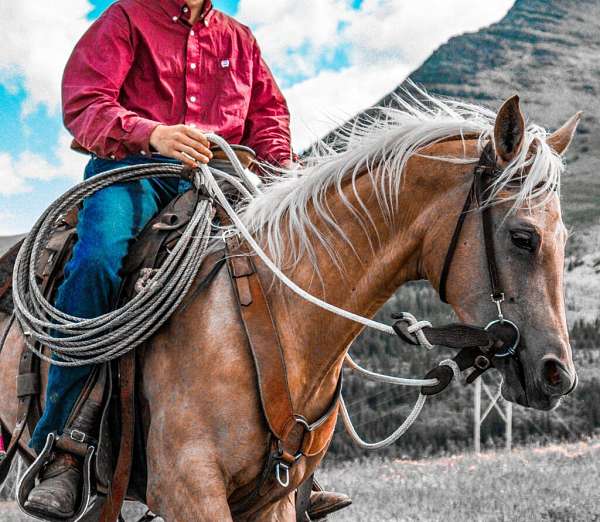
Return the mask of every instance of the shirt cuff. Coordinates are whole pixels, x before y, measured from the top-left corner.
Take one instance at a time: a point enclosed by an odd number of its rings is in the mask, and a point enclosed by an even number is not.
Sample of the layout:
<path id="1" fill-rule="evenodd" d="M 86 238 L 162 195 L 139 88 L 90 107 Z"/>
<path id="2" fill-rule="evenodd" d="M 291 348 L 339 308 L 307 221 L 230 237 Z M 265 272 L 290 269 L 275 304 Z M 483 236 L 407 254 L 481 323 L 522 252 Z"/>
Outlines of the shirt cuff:
<path id="1" fill-rule="evenodd" d="M 152 133 L 157 126 L 162 124 L 161 123 L 153 120 L 143 118 L 139 118 L 136 123 L 133 129 L 126 139 L 126 145 L 128 150 L 133 154 L 151 155 L 151 152 L 149 140 Z"/>

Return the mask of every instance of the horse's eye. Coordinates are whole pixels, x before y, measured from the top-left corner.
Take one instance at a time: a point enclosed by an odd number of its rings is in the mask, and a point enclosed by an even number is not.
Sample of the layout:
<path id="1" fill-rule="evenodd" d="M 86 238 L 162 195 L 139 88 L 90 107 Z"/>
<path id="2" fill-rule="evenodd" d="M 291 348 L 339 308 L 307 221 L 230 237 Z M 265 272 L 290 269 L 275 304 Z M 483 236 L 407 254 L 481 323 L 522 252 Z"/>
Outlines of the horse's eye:
<path id="1" fill-rule="evenodd" d="M 539 238 L 538 234 L 532 231 L 526 230 L 511 230 L 511 239 L 513 243 L 517 248 L 531 252 L 535 252 L 539 244 Z"/>

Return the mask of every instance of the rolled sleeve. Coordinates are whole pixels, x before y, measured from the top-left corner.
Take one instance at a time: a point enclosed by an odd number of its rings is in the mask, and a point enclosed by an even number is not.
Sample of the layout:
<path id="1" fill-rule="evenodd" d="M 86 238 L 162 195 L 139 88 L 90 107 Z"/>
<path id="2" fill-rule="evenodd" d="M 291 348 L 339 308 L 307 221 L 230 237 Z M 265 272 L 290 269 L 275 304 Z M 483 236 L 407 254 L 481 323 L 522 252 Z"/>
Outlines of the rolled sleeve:
<path id="1" fill-rule="evenodd" d="M 120 159 L 130 154 L 150 153 L 149 139 L 152 132 L 159 122 L 146 119 L 123 107 L 119 102 L 120 89 L 133 63 L 134 51 L 132 31 L 128 17 L 117 3 L 109 8 L 90 28 L 77 44 L 68 62 L 63 76 L 62 89 L 63 115 L 64 124 L 83 148 L 100 156 Z"/>

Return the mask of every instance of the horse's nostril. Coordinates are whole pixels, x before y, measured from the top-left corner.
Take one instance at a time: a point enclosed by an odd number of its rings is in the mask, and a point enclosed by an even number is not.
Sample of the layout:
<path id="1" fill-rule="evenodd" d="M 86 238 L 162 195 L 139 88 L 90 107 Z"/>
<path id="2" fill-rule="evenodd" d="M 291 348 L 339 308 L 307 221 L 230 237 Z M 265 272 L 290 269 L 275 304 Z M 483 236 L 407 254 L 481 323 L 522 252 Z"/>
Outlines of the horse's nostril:
<path id="1" fill-rule="evenodd" d="M 547 383 L 552 386 L 556 387 L 560 385 L 562 381 L 562 369 L 560 365 L 557 361 L 550 360 L 545 362 L 544 367 L 544 376 Z"/>

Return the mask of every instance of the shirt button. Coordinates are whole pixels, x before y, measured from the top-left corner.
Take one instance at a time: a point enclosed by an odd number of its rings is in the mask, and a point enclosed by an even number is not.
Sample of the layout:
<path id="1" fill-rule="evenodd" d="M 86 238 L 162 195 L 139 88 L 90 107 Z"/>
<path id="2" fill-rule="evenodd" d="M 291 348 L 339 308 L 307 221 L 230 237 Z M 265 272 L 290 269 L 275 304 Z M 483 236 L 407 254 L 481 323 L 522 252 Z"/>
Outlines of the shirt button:
<path id="1" fill-rule="evenodd" d="M 177 22 L 178 21 L 178 17 L 177 16 L 173 16 L 172 19 L 173 22 Z"/>
<path id="2" fill-rule="evenodd" d="M 207 19 L 204 19 L 204 24 L 207 28 L 209 24 L 209 23 Z"/>
<path id="3" fill-rule="evenodd" d="M 146 155 L 146 151 L 145 150 L 141 150 L 140 153 L 143 157 L 144 156 Z"/>
<path id="4" fill-rule="evenodd" d="M 190 66 L 191 69 L 196 69 L 197 66 L 196 63 L 191 63 Z"/>
<path id="5" fill-rule="evenodd" d="M 197 98 L 195 96 L 191 96 L 190 99 L 191 102 L 194 103 L 196 102 Z"/>
<path id="6" fill-rule="evenodd" d="M 182 9 L 184 13 L 187 13 L 189 11 L 188 7 L 183 7 L 183 9 Z"/>
<path id="7" fill-rule="evenodd" d="M 194 36 L 195 34 L 194 30 L 191 30 L 190 32 L 190 36 Z"/>
<path id="8" fill-rule="evenodd" d="M 113 154 L 111 154 L 110 157 L 111 160 L 115 160 L 116 158 L 117 157 Z"/>

